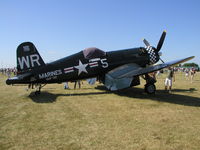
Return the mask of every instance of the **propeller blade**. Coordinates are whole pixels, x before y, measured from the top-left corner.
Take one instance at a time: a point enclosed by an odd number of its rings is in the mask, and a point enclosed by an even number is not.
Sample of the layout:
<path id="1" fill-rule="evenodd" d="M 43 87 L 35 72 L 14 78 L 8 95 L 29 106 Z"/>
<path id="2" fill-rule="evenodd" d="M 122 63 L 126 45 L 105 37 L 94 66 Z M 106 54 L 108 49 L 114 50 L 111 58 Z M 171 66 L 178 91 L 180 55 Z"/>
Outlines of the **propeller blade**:
<path id="1" fill-rule="evenodd" d="M 143 39 L 144 44 L 148 47 L 150 46 L 149 42 L 145 39 Z"/>
<path id="2" fill-rule="evenodd" d="M 165 37 L 166 35 L 166 31 L 163 31 L 162 35 L 161 36 L 156 49 L 158 50 L 156 51 L 160 51 L 161 48 L 164 42 Z"/>

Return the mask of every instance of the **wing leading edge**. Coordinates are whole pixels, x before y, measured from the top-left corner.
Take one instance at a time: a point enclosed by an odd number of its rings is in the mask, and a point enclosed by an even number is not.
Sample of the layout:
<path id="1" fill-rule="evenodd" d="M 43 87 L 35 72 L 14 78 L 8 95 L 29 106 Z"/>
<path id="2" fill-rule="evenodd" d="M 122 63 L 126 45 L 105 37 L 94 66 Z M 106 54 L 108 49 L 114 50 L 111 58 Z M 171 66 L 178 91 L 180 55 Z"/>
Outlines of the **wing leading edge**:
<path id="1" fill-rule="evenodd" d="M 194 56 L 190 56 L 192 57 L 189 57 L 182 59 L 177 60 L 168 62 L 167 63 L 159 64 L 154 66 L 150 66 L 145 68 L 139 68 L 136 70 L 132 70 L 131 72 L 127 72 L 127 73 L 120 76 L 117 78 L 131 77 L 141 75 L 152 72 L 156 71 L 172 66 L 185 62 L 194 58 Z"/>

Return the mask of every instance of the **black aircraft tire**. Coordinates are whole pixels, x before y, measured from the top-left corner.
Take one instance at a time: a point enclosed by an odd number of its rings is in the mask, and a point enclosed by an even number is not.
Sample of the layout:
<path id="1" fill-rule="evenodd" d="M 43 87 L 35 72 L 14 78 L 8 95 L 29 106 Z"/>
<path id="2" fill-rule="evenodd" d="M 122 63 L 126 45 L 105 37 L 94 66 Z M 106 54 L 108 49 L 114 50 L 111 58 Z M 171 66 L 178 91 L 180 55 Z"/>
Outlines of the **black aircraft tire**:
<path id="1" fill-rule="evenodd" d="M 154 84 L 146 84 L 145 87 L 145 92 L 149 94 L 155 94 L 156 88 Z"/>

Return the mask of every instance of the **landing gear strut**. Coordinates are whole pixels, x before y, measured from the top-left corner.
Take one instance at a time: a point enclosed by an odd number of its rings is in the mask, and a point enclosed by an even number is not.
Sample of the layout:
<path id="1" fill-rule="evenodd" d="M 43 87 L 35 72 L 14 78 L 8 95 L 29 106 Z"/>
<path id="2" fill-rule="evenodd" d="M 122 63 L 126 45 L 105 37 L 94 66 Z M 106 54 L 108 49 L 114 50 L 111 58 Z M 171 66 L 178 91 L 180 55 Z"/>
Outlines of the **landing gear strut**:
<path id="1" fill-rule="evenodd" d="M 29 84 L 27 90 L 30 89 L 36 89 L 35 93 L 34 91 L 35 95 L 39 95 L 41 92 L 42 87 L 43 87 L 47 84 L 42 85 L 42 84 L 35 83 L 37 84 Z"/>
<path id="2" fill-rule="evenodd" d="M 35 95 L 39 95 L 41 92 L 41 88 L 42 88 L 41 84 L 37 85 L 36 84 L 36 88 Z"/>
<path id="3" fill-rule="evenodd" d="M 39 95 L 41 93 L 41 89 L 47 84 L 41 85 L 43 84 L 37 84 L 36 87 L 35 95 Z"/>
<path id="4" fill-rule="evenodd" d="M 154 83 L 156 82 L 155 78 L 152 77 L 147 74 L 146 73 L 144 79 L 146 80 L 145 89 L 144 89 L 146 93 L 151 94 L 155 94 L 156 88 L 155 84 Z"/>

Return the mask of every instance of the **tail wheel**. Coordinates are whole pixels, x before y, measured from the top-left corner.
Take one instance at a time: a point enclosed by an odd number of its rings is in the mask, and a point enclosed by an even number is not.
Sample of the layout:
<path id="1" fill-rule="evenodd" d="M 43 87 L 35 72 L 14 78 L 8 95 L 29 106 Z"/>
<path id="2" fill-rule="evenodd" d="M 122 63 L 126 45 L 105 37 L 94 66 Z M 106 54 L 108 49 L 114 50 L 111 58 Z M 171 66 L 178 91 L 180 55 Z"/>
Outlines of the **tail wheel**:
<path id="1" fill-rule="evenodd" d="M 145 92 L 147 92 L 149 94 L 155 94 L 156 88 L 157 87 L 153 84 L 146 84 L 145 87 Z"/>

